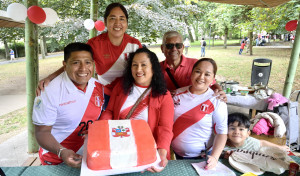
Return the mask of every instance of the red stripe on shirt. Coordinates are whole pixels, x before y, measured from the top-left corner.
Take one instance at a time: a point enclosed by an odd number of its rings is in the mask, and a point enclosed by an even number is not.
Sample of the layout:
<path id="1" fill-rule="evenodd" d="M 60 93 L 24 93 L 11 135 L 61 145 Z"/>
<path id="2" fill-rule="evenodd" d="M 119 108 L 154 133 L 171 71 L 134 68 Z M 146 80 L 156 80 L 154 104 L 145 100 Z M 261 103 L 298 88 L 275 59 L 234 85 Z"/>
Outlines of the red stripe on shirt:
<path id="1" fill-rule="evenodd" d="M 150 98 L 148 97 L 150 96 L 146 96 L 139 104 L 134 111 L 131 116 L 130 119 L 131 119 L 135 118 L 138 115 L 144 110 L 148 107 Z M 119 119 L 125 119 L 127 115 L 134 105 L 133 105 L 129 107 L 120 112 Z"/>
<path id="2" fill-rule="evenodd" d="M 209 100 L 206 101 L 202 103 L 190 110 L 186 112 L 179 117 L 178 117 L 173 126 L 173 135 L 174 133 L 173 139 L 174 139 L 183 132 L 183 131 L 199 121 L 207 114 L 209 114 L 214 111 L 214 107 L 211 101 Z M 201 111 L 202 108 L 203 110 L 203 106 L 201 106 L 205 104 L 209 106 L 208 107 L 205 111 Z"/>
<path id="3" fill-rule="evenodd" d="M 98 119 L 101 113 L 104 100 L 103 93 L 103 88 L 101 84 L 97 82 L 95 82 L 95 87 L 90 98 L 89 103 L 81 120 L 81 122 L 83 122 L 87 123 L 88 119 L 94 121 Z M 84 140 L 82 136 L 78 136 L 78 132 L 81 130 L 82 126 L 77 126 L 77 128 L 65 139 L 60 143 L 64 148 L 70 149 L 76 152 L 80 149 L 84 142 Z M 47 153 L 46 153 L 41 157 L 40 157 L 42 164 L 47 165 L 47 163 L 45 163 L 45 159 L 47 162 L 50 158 L 51 161 L 48 162 L 51 162 L 53 166 L 54 165 L 58 164 L 62 162 L 62 161 L 57 155 L 50 152 Z M 99 106 L 99 104 L 96 99 L 97 95 L 101 101 Z M 70 117 L 71 121 L 72 117 Z M 57 162 L 60 160 L 61 162 Z M 42 149 L 43 148 L 39 149 L 42 150 Z"/>

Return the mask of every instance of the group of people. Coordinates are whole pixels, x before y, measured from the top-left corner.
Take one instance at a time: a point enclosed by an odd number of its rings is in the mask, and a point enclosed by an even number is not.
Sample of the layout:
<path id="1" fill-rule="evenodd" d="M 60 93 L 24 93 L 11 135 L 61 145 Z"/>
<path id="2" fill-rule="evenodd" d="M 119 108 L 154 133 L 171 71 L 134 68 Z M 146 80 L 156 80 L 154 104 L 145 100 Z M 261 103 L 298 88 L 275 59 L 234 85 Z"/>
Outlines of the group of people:
<path id="1" fill-rule="evenodd" d="M 128 26 L 128 15 L 124 6 L 119 3 L 113 3 L 107 6 L 104 16 L 104 21 L 107 28 L 107 32 L 91 39 L 86 43 L 71 43 L 64 48 L 64 56 L 63 67 L 39 82 L 37 90 L 37 96 L 34 103 L 32 120 L 35 125 L 36 138 L 40 146 L 39 155 L 43 165 L 55 165 L 63 162 L 72 167 L 80 167 L 82 158 L 79 153 L 83 143 L 83 137 L 79 134 L 82 129 L 92 121 L 98 120 L 141 119 L 148 123 L 156 142 L 159 155 L 161 159 L 160 166 L 165 168 L 170 158 L 170 145 L 178 159 L 193 159 L 200 158 L 202 151 L 209 150 L 206 169 L 211 169 L 215 167 L 227 141 L 228 129 L 226 95 L 222 90 L 221 86 L 216 83 L 215 78 L 217 70 L 216 62 L 210 58 L 194 59 L 183 56 L 184 45 L 181 34 L 175 31 L 169 31 L 164 34 L 161 49 L 165 56 L 165 60 L 160 63 L 155 53 L 142 46 L 138 40 L 125 33 Z M 159 172 L 163 169 L 152 167 L 146 169 L 151 172 Z M 98 80 L 92 78 L 94 70 L 95 63 Z"/>
<path id="2" fill-rule="evenodd" d="M 201 53 L 200 57 L 205 57 L 205 52 L 206 42 L 203 37 L 200 42 L 201 52 Z M 186 38 L 183 44 L 184 44 L 185 50 L 185 55 L 189 54 L 188 53 L 188 50 L 191 46 L 190 42 L 188 38 Z"/>

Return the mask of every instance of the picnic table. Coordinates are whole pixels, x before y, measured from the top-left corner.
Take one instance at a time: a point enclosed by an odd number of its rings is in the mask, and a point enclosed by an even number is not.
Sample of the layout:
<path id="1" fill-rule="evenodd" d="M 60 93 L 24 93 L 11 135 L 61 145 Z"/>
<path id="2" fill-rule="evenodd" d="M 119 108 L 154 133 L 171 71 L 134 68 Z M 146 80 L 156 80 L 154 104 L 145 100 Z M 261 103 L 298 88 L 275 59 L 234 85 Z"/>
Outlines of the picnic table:
<path id="1" fill-rule="evenodd" d="M 80 175 L 80 169 L 78 168 L 73 168 L 68 166 L 64 164 L 59 164 L 61 165 L 51 166 L 38 166 L 16 167 L 2 167 L 2 168 L 4 172 L 7 176 L 26 176 L 39 175 L 48 176 L 48 175 L 55 176 L 55 175 L 62 176 L 60 175 L 67 176 L 75 176 Z M 167 166 L 162 172 L 153 174 L 154 173 L 146 172 L 142 174 L 138 172 L 137 173 L 133 173 L 123 174 L 125 176 L 139 176 L 141 175 L 146 176 L 150 175 L 165 176 L 188 176 L 197 175 L 197 173 L 193 167 L 192 167 L 191 163 L 195 163 L 200 162 L 205 160 L 201 159 L 199 160 L 170 160 Z M 220 159 L 219 161 L 228 167 L 235 172 L 237 176 L 242 175 L 242 173 L 232 168 L 227 159 Z M 299 164 L 300 162 L 300 158 L 296 156 L 290 156 Z M 272 176 L 277 174 L 275 174 L 270 172 L 266 172 L 262 175 L 265 176 Z M 288 171 L 286 171 L 280 175 L 284 176 L 288 176 Z"/>

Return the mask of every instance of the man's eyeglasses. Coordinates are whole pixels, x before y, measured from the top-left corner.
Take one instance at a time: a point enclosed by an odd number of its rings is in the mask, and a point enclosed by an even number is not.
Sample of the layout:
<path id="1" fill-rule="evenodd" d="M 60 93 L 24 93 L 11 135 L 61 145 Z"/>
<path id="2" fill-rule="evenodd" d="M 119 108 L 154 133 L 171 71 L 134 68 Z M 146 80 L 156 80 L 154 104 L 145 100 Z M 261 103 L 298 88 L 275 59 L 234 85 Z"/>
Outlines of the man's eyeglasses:
<path id="1" fill-rule="evenodd" d="M 183 47 L 183 43 L 178 43 L 172 44 L 174 43 L 167 43 L 169 44 L 165 44 L 166 48 L 169 49 L 173 49 L 174 45 L 177 49 L 181 49 Z"/>

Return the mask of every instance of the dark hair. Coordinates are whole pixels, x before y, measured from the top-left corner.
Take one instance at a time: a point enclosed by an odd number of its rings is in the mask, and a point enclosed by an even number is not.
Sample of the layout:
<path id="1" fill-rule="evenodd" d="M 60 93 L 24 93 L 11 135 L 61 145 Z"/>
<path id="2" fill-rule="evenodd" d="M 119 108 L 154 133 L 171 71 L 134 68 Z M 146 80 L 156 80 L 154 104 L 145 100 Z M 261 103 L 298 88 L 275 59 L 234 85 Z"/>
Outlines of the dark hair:
<path id="1" fill-rule="evenodd" d="M 235 112 L 237 113 L 232 113 L 228 115 L 228 127 L 231 124 L 235 123 L 233 122 L 238 122 L 238 126 L 245 126 L 245 128 L 249 129 L 250 125 L 250 122 L 249 117 L 248 117 L 245 115 L 241 113 Z"/>
<path id="2" fill-rule="evenodd" d="M 204 40 L 204 38 L 201 39 Z"/>
<path id="3" fill-rule="evenodd" d="M 211 58 L 202 58 L 196 62 L 193 67 L 192 72 L 193 72 L 196 66 L 200 63 L 204 61 L 210 62 L 213 66 L 213 71 L 215 76 L 217 72 L 217 65 L 215 61 Z"/>
<path id="4" fill-rule="evenodd" d="M 123 90 L 125 94 L 130 94 L 132 89 L 133 84 L 135 81 L 132 75 L 131 67 L 133 60 L 133 59 L 136 54 L 143 53 L 147 54 L 148 58 L 149 58 L 152 65 L 152 69 L 153 75 L 150 86 L 151 86 L 152 90 L 152 96 L 155 97 L 166 94 L 167 90 L 166 84 L 164 78 L 159 61 L 155 53 L 146 48 L 140 48 L 135 52 L 130 54 L 123 76 L 122 87 L 123 85 Z"/>
<path id="5" fill-rule="evenodd" d="M 90 53 L 93 59 L 93 52 L 91 46 L 87 44 L 78 42 L 74 42 L 76 43 L 71 43 L 67 45 L 64 49 L 64 61 L 67 62 L 67 61 L 71 55 L 72 52 L 81 51 L 85 51 L 90 52 Z"/>
<path id="6" fill-rule="evenodd" d="M 104 20 L 106 25 L 107 19 L 107 18 L 111 12 L 114 8 L 118 7 L 122 10 L 126 17 L 127 23 L 128 21 L 128 13 L 126 9 L 122 4 L 118 3 L 113 3 L 109 4 L 106 8 L 104 15 Z"/>

